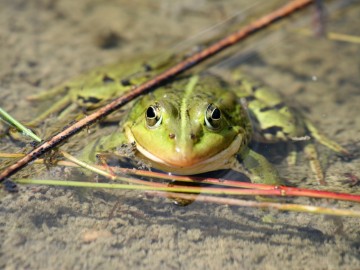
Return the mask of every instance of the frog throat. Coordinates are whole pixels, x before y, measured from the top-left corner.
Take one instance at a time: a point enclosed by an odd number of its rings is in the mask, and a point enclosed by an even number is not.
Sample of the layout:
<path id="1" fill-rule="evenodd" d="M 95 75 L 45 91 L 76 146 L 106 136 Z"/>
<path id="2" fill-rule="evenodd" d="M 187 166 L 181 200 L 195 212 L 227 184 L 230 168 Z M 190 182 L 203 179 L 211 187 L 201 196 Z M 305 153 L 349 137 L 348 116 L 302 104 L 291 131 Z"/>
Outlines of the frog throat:
<path id="1" fill-rule="evenodd" d="M 146 159 L 156 168 L 165 171 L 178 174 L 189 175 L 202 173 L 217 170 L 230 168 L 235 156 L 240 150 L 242 145 L 243 137 L 241 134 L 236 135 L 234 139 L 230 145 L 225 149 L 212 156 L 205 159 L 189 166 L 182 166 L 184 165 L 175 164 L 157 156 L 147 150 L 138 143 L 137 142 L 130 128 L 126 128 L 125 131 L 127 137 L 130 143 L 135 143 L 137 151 Z"/>

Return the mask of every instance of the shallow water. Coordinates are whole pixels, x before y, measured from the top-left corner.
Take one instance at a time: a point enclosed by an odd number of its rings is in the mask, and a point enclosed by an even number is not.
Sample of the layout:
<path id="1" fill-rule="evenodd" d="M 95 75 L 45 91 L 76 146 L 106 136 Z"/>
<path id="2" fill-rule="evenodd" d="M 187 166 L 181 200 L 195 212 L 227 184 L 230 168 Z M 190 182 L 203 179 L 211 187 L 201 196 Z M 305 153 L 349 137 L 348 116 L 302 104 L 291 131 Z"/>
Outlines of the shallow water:
<path id="1" fill-rule="evenodd" d="M 9 269 L 22 268 L 52 269 L 77 268 L 208 268 L 212 269 L 247 268 L 341 269 L 360 268 L 360 237 L 357 219 L 317 216 L 308 214 L 271 212 L 271 222 L 263 221 L 269 212 L 252 209 L 195 202 L 186 207 L 175 206 L 170 200 L 147 197 L 142 192 L 130 191 L 91 190 L 42 186 L 21 187 L 19 194 L 3 194 L 0 207 L 1 244 L 0 267 Z M 285 1 L 273 1 L 267 5 L 249 5 L 247 1 L 197 1 L 197 5 L 190 1 L 105 1 L 4 1 L 0 2 L 0 105 L 24 122 L 44 109 L 27 101 L 25 97 L 53 86 L 90 68 L 118 60 L 120 56 L 162 48 L 168 49 L 235 13 L 243 11 L 233 23 L 239 25 Z M 354 159 L 347 161 L 319 146 L 326 169 L 327 189 L 359 193 L 359 187 L 346 185 L 344 173 L 352 173 L 359 176 L 359 141 L 360 121 L 357 111 L 360 101 L 360 44 L 314 37 L 299 30 L 316 27 L 313 11 L 309 10 L 244 42 L 231 53 L 245 72 L 283 93 L 287 102 L 295 104 L 325 134 L 354 153 Z M 360 5 L 354 1 L 332 1 L 327 3 L 329 32 L 359 36 Z M 289 184 L 317 189 L 322 188 L 314 181 L 305 159 L 301 155 L 297 166 L 289 168 L 283 160 L 275 160 L 283 177 L 289 179 Z M 68 169 L 52 168 L 49 173 L 41 166 L 41 177 L 61 178 L 70 173 Z M 329 201 L 299 200 L 303 202 L 326 206 L 349 207 L 359 210 L 360 206 Z M 15 148 L 12 143 L 2 138 L 1 151 L 24 151 Z M 53 127 L 51 121 L 37 132 L 43 133 L 63 127 Z M 17 176 L 34 175 L 34 167 L 20 172 Z M 196 39 L 185 43 L 187 47 L 197 43 Z M 227 60 L 222 66 L 230 65 Z"/>

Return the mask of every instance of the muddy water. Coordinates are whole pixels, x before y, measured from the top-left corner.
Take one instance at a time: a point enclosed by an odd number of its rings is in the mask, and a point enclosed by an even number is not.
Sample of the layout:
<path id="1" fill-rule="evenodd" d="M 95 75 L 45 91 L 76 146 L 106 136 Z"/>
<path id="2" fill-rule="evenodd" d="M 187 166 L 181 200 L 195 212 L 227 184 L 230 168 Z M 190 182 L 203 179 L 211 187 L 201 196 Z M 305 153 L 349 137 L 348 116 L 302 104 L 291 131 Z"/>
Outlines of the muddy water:
<path id="1" fill-rule="evenodd" d="M 268 212 L 236 207 L 196 202 L 186 207 L 180 207 L 167 200 L 147 197 L 142 193 L 133 191 L 86 190 L 81 189 L 40 186 L 23 187 L 18 194 L 2 194 L 0 209 L 1 242 L 0 267 L 9 269 L 22 268 L 54 269 L 83 268 L 134 268 L 153 269 L 161 267 L 166 269 L 191 268 L 229 269 L 234 268 L 272 268 L 353 269 L 360 267 L 360 238 L 357 219 L 339 218 L 301 214 L 271 212 L 271 217 L 266 219 Z M 53 86 L 90 68 L 118 60 L 121 56 L 162 48 L 184 48 L 179 43 L 234 14 L 240 13 L 231 23 L 239 25 L 285 1 L 271 1 L 267 6 L 250 4 L 246 1 L 171 1 L 48 1 L 2 1 L 0 3 L 0 105 L 22 121 L 29 120 L 50 104 L 29 103 L 25 97 Z M 360 45 L 353 42 L 318 38 L 303 31 L 316 27 L 315 13 L 308 11 L 292 18 L 286 23 L 260 34 L 237 47 L 232 53 L 232 57 L 245 72 L 283 93 L 287 102 L 294 104 L 326 134 L 354 153 L 354 159 L 346 161 L 319 145 L 323 163 L 326 168 L 327 189 L 359 193 L 359 186 L 350 187 L 346 182 L 345 172 L 359 175 L 359 142 L 360 120 L 357 113 L 360 102 Z M 334 1 L 326 5 L 328 17 L 327 32 L 359 36 L 360 5 L 353 1 Z M 304 157 L 300 155 L 297 167 L 288 167 L 283 160 L 274 159 L 282 175 L 292 184 L 303 187 L 322 188 L 315 182 Z M 57 179 L 73 176 L 73 172 L 59 167 L 53 168 L 48 172 L 42 167 L 33 167 L 16 175 Z M 26 150 L 3 137 L 0 146 L 2 151 L 21 152 Z M 302 202 L 326 206 L 349 207 L 360 210 L 358 205 L 302 200 Z M 56 121 L 50 121 L 37 131 L 44 136 L 51 130 L 57 131 Z M 226 31 L 230 26 L 204 34 L 206 38 Z M 185 42 L 185 48 L 197 43 L 199 38 Z"/>

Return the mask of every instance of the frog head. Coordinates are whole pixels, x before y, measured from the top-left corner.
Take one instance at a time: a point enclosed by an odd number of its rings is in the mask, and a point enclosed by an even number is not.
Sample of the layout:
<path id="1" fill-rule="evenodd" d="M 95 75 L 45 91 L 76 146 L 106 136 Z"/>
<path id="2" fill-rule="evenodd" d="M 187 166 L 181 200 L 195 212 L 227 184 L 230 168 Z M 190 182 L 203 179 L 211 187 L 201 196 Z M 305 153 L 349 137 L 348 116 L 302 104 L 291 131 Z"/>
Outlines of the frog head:
<path id="1" fill-rule="evenodd" d="M 171 84 L 163 86 L 155 92 L 147 95 L 140 99 L 134 106 L 124 127 L 129 142 L 134 143 L 139 155 L 151 163 L 153 167 L 178 174 L 194 174 L 226 168 L 230 166 L 229 162 L 249 141 L 251 134 L 251 130 L 247 114 L 239 104 L 235 94 L 225 88 L 219 81 L 209 76 L 195 76 L 179 79 Z"/>

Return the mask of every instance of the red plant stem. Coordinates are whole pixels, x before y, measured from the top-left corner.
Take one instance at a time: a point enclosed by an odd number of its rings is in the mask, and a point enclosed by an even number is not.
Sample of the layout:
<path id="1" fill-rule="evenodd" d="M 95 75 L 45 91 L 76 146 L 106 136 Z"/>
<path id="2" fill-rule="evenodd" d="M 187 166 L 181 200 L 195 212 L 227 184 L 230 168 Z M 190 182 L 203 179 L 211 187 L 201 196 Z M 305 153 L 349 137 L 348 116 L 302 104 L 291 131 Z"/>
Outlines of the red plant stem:
<path id="1" fill-rule="evenodd" d="M 90 115 L 82 119 L 59 133 L 33 150 L 24 157 L 5 169 L 0 174 L 0 183 L 24 167 L 30 162 L 41 156 L 78 132 L 87 126 L 94 123 L 100 119 L 108 115 L 131 100 L 161 83 L 187 70 L 208 58 L 233 45 L 258 31 L 283 18 L 311 4 L 314 0 L 294 0 L 275 11 L 253 22 L 236 32 L 228 36 L 205 49 L 193 55 L 152 79 L 139 86 L 132 91 L 120 97 L 96 111 Z"/>
<path id="2" fill-rule="evenodd" d="M 198 188 L 190 187 L 196 189 L 200 194 L 202 190 L 203 191 L 210 194 L 217 194 L 221 193 L 224 195 L 241 195 L 264 196 L 268 196 L 291 197 L 291 196 L 298 197 L 307 197 L 327 199 L 342 200 L 347 201 L 360 202 L 360 195 L 333 192 L 302 189 L 288 187 L 282 186 L 273 186 L 272 189 L 263 190 L 261 189 L 250 189 L 228 188 L 223 188 L 201 187 Z M 174 187 L 178 187 L 175 184 Z"/>
<path id="3" fill-rule="evenodd" d="M 238 188 L 245 188 L 259 191 L 260 190 L 273 190 L 268 193 L 261 193 L 264 195 L 291 196 L 297 196 L 317 198 L 322 198 L 342 200 L 349 201 L 360 202 L 360 195 L 344 193 L 316 190 L 296 188 L 296 187 L 279 186 L 266 184 L 257 183 L 253 183 L 238 181 L 222 179 L 189 176 L 167 175 L 169 174 L 155 172 L 129 169 L 116 168 L 116 170 L 126 174 L 138 175 L 162 179 L 174 180 L 184 182 L 195 182 L 205 184 L 214 184 L 224 186 L 228 186 Z"/>
<path id="4" fill-rule="evenodd" d="M 114 170 L 127 174 L 138 175 L 162 179 L 172 180 L 184 182 L 194 182 L 202 184 L 216 184 L 216 185 L 233 187 L 233 189 L 223 189 L 230 192 L 237 192 L 234 190 L 241 188 L 245 188 L 250 190 L 245 192 L 243 194 L 251 195 L 252 194 L 256 195 L 281 196 L 292 196 L 303 197 L 322 198 L 340 200 L 349 201 L 360 202 L 360 195 L 344 193 L 316 190 L 296 188 L 296 187 L 279 186 L 266 184 L 244 182 L 222 179 L 187 176 L 170 175 L 162 173 L 147 171 L 117 168 Z M 215 188 L 205 188 L 205 187 L 201 189 L 217 189 Z"/>
<path id="5" fill-rule="evenodd" d="M 192 182 L 192 183 L 196 182 L 206 184 L 211 184 L 225 186 L 235 187 L 239 188 L 260 189 L 272 189 L 276 186 L 270 185 L 257 183 L 253 183 L 229 180 L 224 179 L 212 178 L 206 178 L 197 176 L 175 175 L 158 172 L 139 170 L 129 169 L 116 167 L 112 167 L 113 170 L 119 173 L 125 174 L 132 175 L 142 176 L 155 178 L 163 180 L 167 180 L 185 182 Z"/>
<path id="6" fill-rule="evenodd" d="M 280 186 L 279 187 L 275 187 L 280 190 L 281 196 L 299 196 L 317 198 L 323 198 L 348 201 L 360 202 L 360 195 L 354 194 L 342 193 L 326 191 L 315 190 L 296 188 L 292 187 Z"/>

